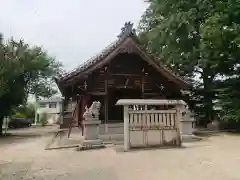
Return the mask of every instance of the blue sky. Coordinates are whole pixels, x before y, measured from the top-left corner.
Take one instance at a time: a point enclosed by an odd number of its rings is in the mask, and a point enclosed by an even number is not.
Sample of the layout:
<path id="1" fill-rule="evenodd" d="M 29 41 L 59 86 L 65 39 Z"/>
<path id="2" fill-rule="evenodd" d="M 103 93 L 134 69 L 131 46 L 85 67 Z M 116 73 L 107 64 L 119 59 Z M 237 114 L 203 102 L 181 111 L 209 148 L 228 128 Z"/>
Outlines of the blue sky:
<path id="1" fill-rule="evenodd" d="M 114 40 L 119 33 L 121 28 L 126 21 L 132 21 L 137 25 L 147 5 L 143 0 L 77 0 L 6 0 L 1 3 L 2 7 L 0 13 L 0 31 L 4 36 L 6 38 L 13 37 L 17 39 L 23 38 L 28 43 L 34 45 L 41 45 L 53 56 L 64 64 L 65 69 L 70 70 L 74 68 L 92 56 L 93 56 Z"/>

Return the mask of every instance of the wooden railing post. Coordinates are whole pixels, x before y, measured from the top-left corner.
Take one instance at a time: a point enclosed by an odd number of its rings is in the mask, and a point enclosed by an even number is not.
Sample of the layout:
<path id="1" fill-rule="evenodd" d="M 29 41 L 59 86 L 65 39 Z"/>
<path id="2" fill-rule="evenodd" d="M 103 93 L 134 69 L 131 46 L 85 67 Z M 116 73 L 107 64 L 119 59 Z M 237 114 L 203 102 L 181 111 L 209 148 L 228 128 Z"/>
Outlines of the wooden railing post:
<path id="1" fill-rule="evenodd" d="M 128 105 L 124 105 L 124 151 L 128 151 L 129 149 L 129 111 L 128 113 L 129 108 L 128 108 L 129 106 Z"/>

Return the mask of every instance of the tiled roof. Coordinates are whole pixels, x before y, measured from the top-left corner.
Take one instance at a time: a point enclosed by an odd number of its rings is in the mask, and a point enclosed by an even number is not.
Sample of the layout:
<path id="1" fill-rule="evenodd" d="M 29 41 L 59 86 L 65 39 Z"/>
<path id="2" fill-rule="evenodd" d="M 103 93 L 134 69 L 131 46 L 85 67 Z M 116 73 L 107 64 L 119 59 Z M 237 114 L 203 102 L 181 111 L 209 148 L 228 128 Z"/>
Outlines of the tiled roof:
<path id="1" fill-rule="evenodd" d="M 109 45 L 105 48 L 98 54 L 89 59 L 72 71 L 66 74 L 64 74 L 64 76 L 59 79 L 62 80 L 66 79 L 83 71 L 92 65 L 98 62 L 99 61 L 100 61 L 107 56 L 118 47 L 121 43 L 122 42 L 123 42 L 125 38 L 123 39 L 118 39 Z"/>
<path id="2" fill-rule="evenodd" d="M 126 22 L 121 30 L 121 32 L 119 36 L 118 34 L 118 39 L 105 48 L 97 55 L 93 57 L 86 61 L 78 67 L 71 72 L 66 74 L 63 74 L 65 75 L 58 80 L 63 80 L 68 79 L 68 78 L 77 74 L 83 71 L 92 65 L 100 61 L 107 56 L 112 52 L 128 37 L 136 33 L 134 32 L 133 28 L 133 24 L 130 22 Z"/>
<path id="3" fill-rule="evenodd" d="M 124 28 L 122 28 L 122 32 L 121 33 L 118 37 L 118 39 L 105 48 L 97 55 L 93 57 L 86 61 L 82 64 L 72 71 L 66 74 L 59 78 L 60 81 L 65 80 L 82 72 L 103 59 L 109 55 L 111 53 L 125 40 L 129 37 L 132 36 L 132 37 L 136 37 L 135 32 L 132 28 L 132 24 L 128 22 L 127 24 L 126 22 Z M 169 73 L 170 73 L 177 79 L 187 84 L 188 84 L 187 82 L 180 77 L 175 74 L 161 62 L 157 62 L 158 66 L 159 66 L 163 69 Z M 142 48 L 144 47 L 140 45 L 138 47 L 144 51 L 146 51 L 146 48 Z M 148 55 L 155 60 L 154 56 L 150 54 Z"/>

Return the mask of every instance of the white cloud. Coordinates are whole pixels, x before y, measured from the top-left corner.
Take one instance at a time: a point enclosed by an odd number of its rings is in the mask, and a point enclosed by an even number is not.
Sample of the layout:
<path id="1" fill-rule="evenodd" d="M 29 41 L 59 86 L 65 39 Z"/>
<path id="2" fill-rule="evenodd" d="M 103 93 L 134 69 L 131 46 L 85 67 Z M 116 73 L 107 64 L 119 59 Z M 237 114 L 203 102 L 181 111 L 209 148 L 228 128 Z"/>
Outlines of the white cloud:
<path id="1" fill-rule="evenodd" d="M 2 7 L 0 13 L 0 32 L 3 33 L 5 38 L 13 37 L 16 39 L 23 38 L 28 43 L 35 45 L 41 45 L 52 55 L 62 62 L 68 70 L 73 69 L 81 63 L 97 53 L 112 41 L 115 39 L 125 21 L 131 21 L 137 24 L 147 5 L 143 0 L 123 0 L 119 1 L 107 0 L 96 0 L 92 1 L 82 0 L 72 0 L 68 1 L 64 0 L 9 0 L 0 3 Z"/>

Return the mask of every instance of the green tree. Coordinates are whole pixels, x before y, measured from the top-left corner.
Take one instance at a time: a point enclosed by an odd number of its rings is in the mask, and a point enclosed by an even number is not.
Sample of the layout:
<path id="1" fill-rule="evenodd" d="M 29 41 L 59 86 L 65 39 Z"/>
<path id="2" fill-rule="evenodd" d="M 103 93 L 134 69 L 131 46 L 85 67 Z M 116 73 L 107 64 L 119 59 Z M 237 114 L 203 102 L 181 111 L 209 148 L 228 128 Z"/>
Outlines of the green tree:
<path id="1" fill-rule="evenodd" d="M 12 39 L 6 43 L 3 43 L 1 35 L 0 48 L 0 109 L 0 134 L 2 131 L 2 125 L 4 116 L 7 116 L 11 114 L 13 109 L 21 104 L 26 104 L 28 94 L 34 94 L 37 96 L 49 97 L 57 92 L 52 86 L 53 82 L 53 77 L 60 75 L 62 73 L 61 64 L 53 58 L 48 55 L 42 48 L 37 46 L 31 47 L 27 44 L 22 41 L 15 41 Z"/>
<path id="2" fill-rule="evenodd" d="M 214 81 L 220 75 L 230 75 L 238 60 L 239 60 L 239 24 L 240 2 L 236 1 L 204 0 L 195 0 L 191 1 L 183 0 L 171 0 L 167 1 L 159 0 L 149 0 L 150 5 L 143 17 L 139 27 L 140 36 L 150 51 L 158 56 L 175 72 L 195 82 L 194 77 L 197 75 L 201 81 L 195 86 L 198 92 L 201 92 L 200 100 L 203 104 L 205 116 L 205 120 L 203 124 L 206 125 L 213 117 L 213 104 L 212 100 L 215 98 Z"/>

